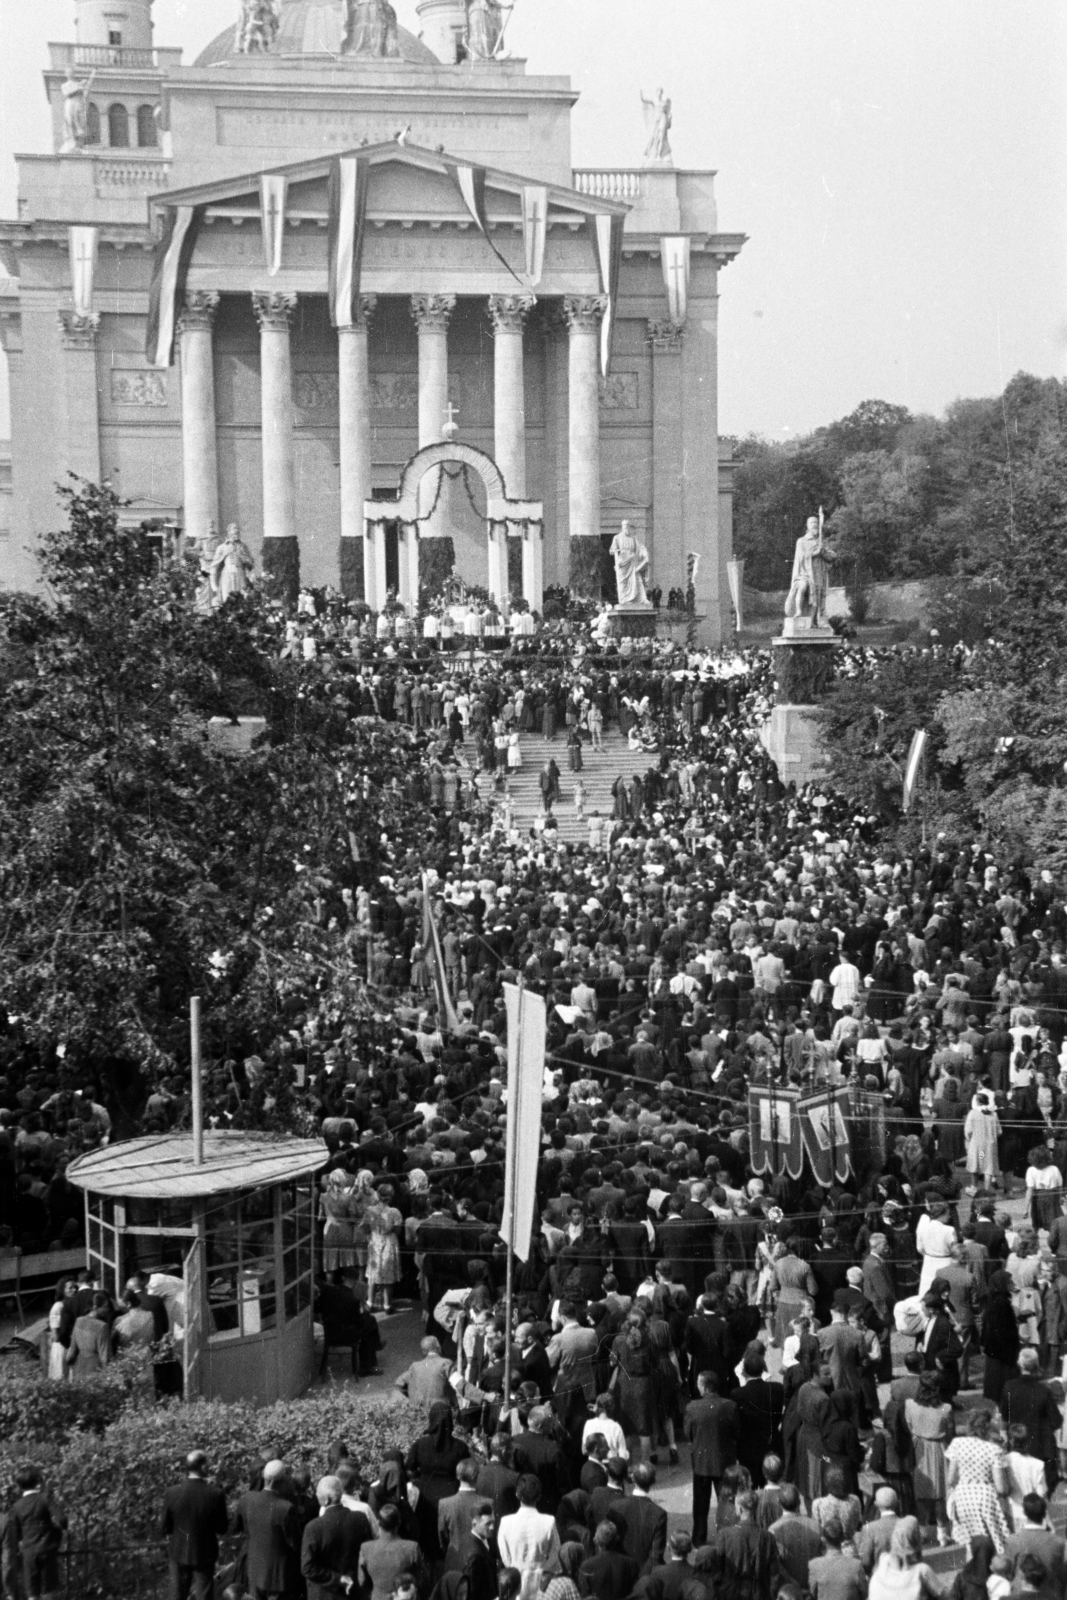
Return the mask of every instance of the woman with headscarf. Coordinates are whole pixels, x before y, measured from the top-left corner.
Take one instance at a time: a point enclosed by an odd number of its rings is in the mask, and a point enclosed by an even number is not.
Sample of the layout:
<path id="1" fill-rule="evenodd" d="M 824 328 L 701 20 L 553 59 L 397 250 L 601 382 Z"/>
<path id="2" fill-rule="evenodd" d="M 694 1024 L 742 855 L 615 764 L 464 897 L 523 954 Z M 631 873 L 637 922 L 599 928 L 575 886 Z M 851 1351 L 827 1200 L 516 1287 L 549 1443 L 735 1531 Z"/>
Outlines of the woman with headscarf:
<path id="1" fill-rule="evenodd" d="M 417 1541 L 419 1534 L 418 1525 L 407 1490 L 407 1478 L 403 1452 L 397 1448 L 384 1452 L 377 1477 L 368 1489 L 367 1502 L 376 1516 L 384 1505 L 395 1505 L 400 1517 L 398 1537 Z"/>
<path id="2" fill-rule="evenodd" d="M 915 1460 L 914 1491 L 920 1517 L 927 1526 L 937 1525 L 939 1545 L 949 1543 L 946 1497 L 945 1445 L 953 1439 L 954 1427 L 952 1404 L 943 1399 L 938 1373 L 925 1371 L 921 1376 L 917 1398 L 905 1400 L 904 1421 L 911 1436 Z"/>
<path id="3" fill-rule="evenodd" d="M 558 1570 L 551 1575 L 547 1573 L 542 1574 L 543 1594 L 544 1600 L 579 1600 L 578 1572 L 582 1563 L 592 1552 L 591 1539 L 587 1547 L 581 1542 L 571 1540 L 562 1544 L 558 1556 Z M 589 1539 L 588 1532 L 585 1537 Z"/>
<path id="4" fill-rule="evenodd" d="M 983 1392 L 985 1398 L 999 1404 L 1003 1389 L 1008 1379 L 1017 1376 L 1017 1364 L 1021 1341 L 1013 1301 L 1014 1283 L 1007 1271 L 1000 1269 L 991 1275 L 988 1285 L 988 1294 L 982 1333 L 982 1350 L 985 1358 Z"/>
<path id="5" fill-rule="evenodd" d="M 959 1083 L 952 1076 L 942 1079 L 940 1096 L 934 1103 L 934 1114 L 937 1137 L 938 1155 L 951 1164 L 964 1159 L 965 1147 L 963 1130 L 964 1108 L 959 1097 Z"/>
<path id="6" fill-rule="evenodd" d="M 831 1393 L 832 1417 L 825 1436 L 826 1454 L 831 1464 L 840 1471 L 845 1486 L 844 1495 L 859 1495 L 858 1473 L 863 1464 L 864 1453 L 854 1419 L 856 1408 L 856 1397 L 851 1391 L 842 1389 Z M 825 1475 L 828 1481 L 830 1468 Z"/>
<path id="7" fill-rule="evenodd" d="M 1009 1531 L 1001 1499 L 1011 1488 L 1002 1445 L 990 1439 L 992 1414 L 984 1409 L 969 1412 L 969 1430 L 967 1434 L 954 1439 L 946 1450 L 946 1478 L 953 1539 L 961 1543 L 983 1534 L 992 1538 L 998 1554 L 1003 1553 Z"/>
<path id="8" fill-rule="evenodd" d="M 467 1445 L 453 1437 L 453 1416 L 450 1404 L 444 1399 L 431 1404 L 425 1432 L 414 1440 L 407 1453 L 404 1466 L 420 1492 L 416 1512 L 419 1528 L 419 1543 L 428 1562 L 439 1559 L 442 1553 L 438 1541 L 438 1508 L 440 1501 L 458 1492 L 456 1466 L 470 1455 Z"/>
<path id="9" fill-rule="evenodd" d="M 988 1600 L 987 1584 L 996 1550 L 993 1540 L 983 1534 L 971 1539 L 969 1560 L 957 1574 L 946 1600 Z"/>
<path id="10" fill-rule="evenodd" d="M 940 1600 L 940 1587 L 931 1569 L 922 1559 L 922 1543 L 919 1523 L 913 1516 L 899 1519 L 893 1530 L 889 1550 L 881 1554 L 869 1581 L 868 1600 Z"/>

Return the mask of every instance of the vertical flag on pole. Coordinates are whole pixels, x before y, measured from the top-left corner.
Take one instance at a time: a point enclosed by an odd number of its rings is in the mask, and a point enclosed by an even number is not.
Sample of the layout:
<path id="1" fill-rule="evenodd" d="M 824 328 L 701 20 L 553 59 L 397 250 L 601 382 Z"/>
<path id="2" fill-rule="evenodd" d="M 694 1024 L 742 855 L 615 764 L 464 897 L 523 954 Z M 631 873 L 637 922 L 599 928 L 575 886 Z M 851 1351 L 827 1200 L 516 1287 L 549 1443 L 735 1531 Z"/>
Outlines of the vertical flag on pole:
<path id="1" fill-rule="evenodd" d="M 427 875 L 423 873 L 423 946 L 426 959 L 431 969 L 438 1006 L 438 1023 L 444 1031 L 453 1032 L 458 1028 L 458 1020 L 447 984 L 447 976 L 438 931 L 432 909 L 432 895 Z"/>
<path id="2" fill-rule="evenodd" d="M 369 165 L 364 157 L 342 156 L 334 159 L 331 165 L 328 190 L 328 302 L 333 327 L 352 327 L 357 325 L 362 253 L 365 229 Z"/>
<path id="3" fill-rule="evenodd" d="M 906 813 L 910 808 L 921 764 L 927 736 L 926 730 L 917 730 L 912 739 L 906 764 L 904 776 L 902 810 Z"/>
<path id="4" fill-rule="evenodd" d="M 205 209 L 185 205 L 167 208 L 162 236 L 156 248 L 149 294 L 149 309 L 146 336 L 146 356 L 151 367 L 168 368 L 173 361 L 177 320 L 184 297 L 186 277 Z"/>
<path id="5" fill-rule="evenodd" d="M 260 177 L 260 203 L 262 232 L 265 260 L 269 276 L 275 276 L 281 268 L 284 236 L 287 178 L 284 174 L 263 173 Z"/>
<path id="6" fill-rule="evenodd" d="M 608 306 L 601 324 L 601 373 L 606 378 L 610 368 L 611 343 L 618 293 L 621 260 L 624 218 L 616 215 L 598 215 L 595 219 L 596 242 L 602 292 L 608 299 Z"/>
<path id="7" fill-rule="evenodd" d="M 727 574 L 731 597 L 735 613 L 736 631 L 740 632 L 743 626 L 743 576 L 745 563 L 743 558 L 732 558 L 727 561 Z"/>
<path id="8" fill-rule="evenodd" d="M 507 1018 L 508 1091 L 504 1213 L 499 1235 L 521 1261 L 528 1261 L 535 1209 L 537 1172 L 540 1153 L 542 1097 L 547 1025 L 545 999 L 516 985 L 503 984 Z"/>
<path id="9" fill-rule="evenodd" d="M 80 316 L 88 316 L 92 311 L 94 282 L 99 230 L 96 226 L 71 226 L 68 231 L 73 305 L 74 312 Z"/>
<path id="10" fill-rule="evenodd" d="M 546 185 L 524 185 L 522 193 L 523 225 L 525 252 L 525 269 L 530 288 L 536 287 L 542 277 L 547 227 L 548 194 Z"/>

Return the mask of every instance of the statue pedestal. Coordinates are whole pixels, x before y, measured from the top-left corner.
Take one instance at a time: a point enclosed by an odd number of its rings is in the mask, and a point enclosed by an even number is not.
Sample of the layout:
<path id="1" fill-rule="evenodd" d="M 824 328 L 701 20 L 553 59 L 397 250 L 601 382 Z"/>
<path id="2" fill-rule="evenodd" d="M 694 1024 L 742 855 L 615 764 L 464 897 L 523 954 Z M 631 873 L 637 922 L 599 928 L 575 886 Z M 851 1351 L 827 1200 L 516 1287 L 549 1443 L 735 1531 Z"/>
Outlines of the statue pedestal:
<path id="1" fill-rule="evenodd" d="M 611 614 L 615 629 L 620 636 L 635 638 L 650 638 L 655 637 L 657 630 L 656 622 L 657 614 L 649 601 L 644 603 L 625 606 L 616 605 L 612 609 Z"/>
<path id="2" fill-rule="evenodd" d="M 830 627 L 812 628 L 810 617 L 785 618 L 782 635 L 772 641 L 772 657 L 777 685 L 776 704 L 759 737 L 776 765 L 782 783 L 795 783 L 798 789 L 822 777 L 826 763 L 817 713 L 819 703 L 832 682 L 834 657 L 839 641 Z"/>

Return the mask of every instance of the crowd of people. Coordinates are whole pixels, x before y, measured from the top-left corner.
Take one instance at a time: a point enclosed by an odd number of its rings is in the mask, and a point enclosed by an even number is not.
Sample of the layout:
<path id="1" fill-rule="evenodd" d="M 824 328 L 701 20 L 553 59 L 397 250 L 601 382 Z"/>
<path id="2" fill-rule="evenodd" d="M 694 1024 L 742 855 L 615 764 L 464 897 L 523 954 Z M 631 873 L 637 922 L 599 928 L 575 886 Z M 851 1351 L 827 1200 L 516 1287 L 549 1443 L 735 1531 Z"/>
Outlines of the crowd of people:
<path id="1" fill-rule="evenodd" d="M 426 1411 L 426 1431 L 364 1483 L 342 1450 L 312 1496 L 297 1463 L 267 1462 L 235 1508 L 219 1504 L 199 1457 L 163 1516 L 181 1595 L 216 1563 L 212 1541 L 229 1521 L 246 1540 L 236 1592 L 408 1600 L 579 1600 L 775 1600 L 916 1600 L 943 1587 L 922 1559 L 923 1540 L 968 1545 L 953 1600 L 1064 1594 L 1065 1545 L 1046 1526 L 1062 1448 L 1059 1370 L 1067 1339 L 1067 1226 L 1062 1203 L 1067 1156 L 1067 907 L 1052 876 L 943 839 L 905 856 L 841 795 L 782 786 L 758 739 L 774 693 L 767 656 L 684 652 L 625 664 L 586 652 L 513 661 L 353 660 L 345 675 L 360 714 L 403 724 L 430 799 L 387 843 L 385 871 L 337 909 L 368 942 L 367 1003 L 327 1033 L 297 1026 L 253 1060 L 208 1076 L 207 1112 L 227 1126 L 270 1100 L 323 1134 L 319 1316 L 364 1372 L 376 1365 L 376 1316 L 406 1299 L 424 1311 L 425 1347 L 399 1383 Z M 62 1166 L 73 1152 L 110 1131 L 99 1082 L 79 1064 L 13 1062 L 0 1099 L 0 1176 L 24 1241 L 69 1234 Z M 580 748 L 611 723 L 627 734 L 626 802 L 595 844 L 517 830 L 493 775 L 499 729 L 572 733 Z M 831 1185 L 752 1168 L 748 1090 L 772 1083 L 805 1091 L 840 1084 L 879 1105 L 879 1156 Z M 514 1319 L 504 1315 L 503 1174 L 507 1072 L 503 984 L 519 980 L 545 998 L 549 1015 L 536 1226 L 526 1260 L 514 1262 Z M 673 1533 L 651 1493 L 664 1452 L 671 1464 L 689 1447 L 692 1516 Z M 177 1077 L 152 1085 L 141 1126 L 179 1126 L 188 1109 Z M 151 1308 L 135 1283 L 136 1305 L 88 1307 L 102 1322 Z M 440 935 L 440 965 L 424 938 L 426 897 Z M 1024 1220 L 1004 1208 L 1012 1192 L 1025 1196 Z M 434 762 L 456 780 L 431 787 Z M 59 1313 L 55 1341 L 78 1326 Z M 459 1021 L 446 1027 L 444 989 Z"/>

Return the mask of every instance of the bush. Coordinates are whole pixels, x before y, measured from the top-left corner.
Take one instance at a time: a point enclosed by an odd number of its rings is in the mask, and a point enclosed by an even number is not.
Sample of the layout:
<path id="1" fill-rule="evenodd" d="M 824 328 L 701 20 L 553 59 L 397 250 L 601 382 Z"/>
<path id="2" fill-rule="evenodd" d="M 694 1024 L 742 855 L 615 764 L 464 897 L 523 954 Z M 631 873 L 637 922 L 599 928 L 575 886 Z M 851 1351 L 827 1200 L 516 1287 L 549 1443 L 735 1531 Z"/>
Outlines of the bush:
<path id="1" fill-rule="evenodd" d="M 315 1478 L 325 1473 L 327 1451 L 334 1440 L 344 1440 L 355 1463 L 372 1479 L 387 1448 L 406 1448 L 425 1426 L 422 1408 L 390 1397 L 370 1401 L 353 1391 L 331 1388 L 309 1397 L 262 1408 L 247 1403 L 199 1402 L 191 1405 L 169 1402 L 148 1407 L 128 1404 L 102 1432 L 73 1431 L 54 1443 L 18 1441 L 5 1434 L 0 1450 L 0 1504 L 11 1502 L 16 1464 L 28 1457 L 40 1463 L 58 1503 L 90 1524 L 92 1541 L 103 1545 L 154 1541 L 163 1492 L 183 1474 L 185 1456 L 194 1448 L 203 1449 L 209 1457 L 211 1477 L 231 1499 L 248 1487 L 251 1463 L 277 1457 L 294 1466 L 306 1462 Z"/>
<path id="2" fill-rule="evenodd" d="M 57 1382 L 49 1379 L 39 1367 L 0 1371 L 0 1439 L 30 1454 L 36 1444 L 60 1445 L 71 1435 L 81 1433 L 99 1435 L 126 1411 L 143 1409 L 154 1404 L 155 1394 L 150 1356 L 144 1351 L 132 1351 L 102 1371 L 81 1381 Z"/>

